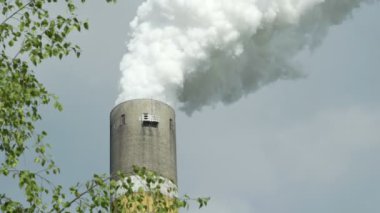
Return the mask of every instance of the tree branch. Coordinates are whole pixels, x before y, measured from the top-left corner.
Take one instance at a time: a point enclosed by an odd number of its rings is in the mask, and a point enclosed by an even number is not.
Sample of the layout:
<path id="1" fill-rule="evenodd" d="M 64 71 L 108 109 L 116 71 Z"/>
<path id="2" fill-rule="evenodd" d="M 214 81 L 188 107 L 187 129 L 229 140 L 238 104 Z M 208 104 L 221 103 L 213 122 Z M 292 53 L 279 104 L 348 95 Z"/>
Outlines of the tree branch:
<path id="1" fill-rule="evenodd" d="M 39 174 L 39 173 L 44 170 L 41 170 L 37 172 L 28 171 L 33 174 L 37 177 L 49 184 L 51 188 L 57 187 L 50 181 L 50 180 L 43 176 Z M 19 174 L 23 171 L 27 171 L 25 170 L 11 169 L 7 171 L 10 171 L 8 172 Z"/>
<path id="2" fill-rule="evenodd" d="M 30 1 L 26 4 L 21 7 L 9 16 L 3 21 L 2 21 L 1 25 L 5 24 L 6 22 L 18 13 L 24 9 L 28 6 L 34 1 L 32 0 Z"/>
<path id="3" fill-rule="evenodd" d="M 82 197 L 88 193 L 93 189 L 99 185 L 100 184 L 98 184 L 94 181 L 92 181 L 92 187 L 91 185 L 88 189 L 81 193 L 72 200 L 69 202 L 68 203 L 67 207 L 64 207 L 58 211 L 56 212 L 61 213 L 66 209 L 69 208 L 73 203 L 77 201 Z M 102 180 L 105 181 L 106 181 L 110 179 L 112 177 L 108 177 L 104 179 Z M 49 211 L 51 212 L 54 210 Z"/>

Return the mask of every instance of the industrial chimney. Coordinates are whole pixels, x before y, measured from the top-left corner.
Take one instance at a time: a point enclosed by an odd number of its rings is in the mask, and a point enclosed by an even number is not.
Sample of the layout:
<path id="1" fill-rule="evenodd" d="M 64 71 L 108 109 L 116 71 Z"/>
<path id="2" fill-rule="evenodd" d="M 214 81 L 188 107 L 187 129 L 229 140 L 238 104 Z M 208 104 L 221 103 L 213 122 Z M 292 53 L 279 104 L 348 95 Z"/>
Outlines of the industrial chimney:
<path id="1" fill-rule="evenodd" d="M 160 176 L 177 185 L 176 152 L 175 110 L 168 105 L 160 101 L 149 99 L 136 99 L 121 103 L 112 110 L 110 116 L 110 135 L 111 139 L 110 146 L 110 169 L 111 175 L 115 175 L 119 171 L 129 175 L 133 175 L 133 166 L 144 167 L 148 170 L 156 172 Z"/>

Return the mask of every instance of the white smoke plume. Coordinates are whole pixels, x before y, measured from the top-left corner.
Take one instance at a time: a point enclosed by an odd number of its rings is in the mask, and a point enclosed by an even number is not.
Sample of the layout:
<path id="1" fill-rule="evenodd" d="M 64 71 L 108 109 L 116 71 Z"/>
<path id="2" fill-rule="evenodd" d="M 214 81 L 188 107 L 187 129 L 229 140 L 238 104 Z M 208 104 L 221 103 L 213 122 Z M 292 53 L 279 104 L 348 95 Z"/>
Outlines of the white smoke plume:
<path id="1" fill-rule="evenodd" d="M 137 15 L 130 25 L 132 29 L 131 38 L 127 46 L 128 50 L 121 61 L 120 68 L 122 72 L 121 85 L 121 92 L 116 103 L 131 99 L 140 98 L 151 98 L 163 101 L 180 108 L 189 114 L 207 105 L 213 105 L 219 103 L 231 103 L 269 83 L 282 79 L 293 79 L 303 75 L 294 64 L 294 57 L 301 51 L 305 49 L 312 49 L 320 43 L 331 26 L 339 24 L 349 16 L 353 10 L 369 0 L 147 0 L 139 7 Z"/>

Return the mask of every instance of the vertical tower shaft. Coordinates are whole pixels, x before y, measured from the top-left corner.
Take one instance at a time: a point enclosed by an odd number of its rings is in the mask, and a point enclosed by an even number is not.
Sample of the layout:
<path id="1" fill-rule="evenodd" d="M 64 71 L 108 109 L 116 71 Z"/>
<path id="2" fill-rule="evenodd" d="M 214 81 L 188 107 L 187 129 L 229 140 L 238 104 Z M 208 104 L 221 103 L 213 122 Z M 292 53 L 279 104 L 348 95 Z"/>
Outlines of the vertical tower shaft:
<path id="1" fill-rule="evenodd" d="M 170 106 L 162 102 L 150 99 L 137 99 L 124 102 L 118 105 L 111 111 L 110 120 L 110 134 L 111 138 L 110 159 L 110 166 L 111 174 L 113 175 L 120 171 L 126 174 L 133 175 L 133 166 L 144 167 L 171 181 L 177 185 L 176 156 L 175 111 Z"/>

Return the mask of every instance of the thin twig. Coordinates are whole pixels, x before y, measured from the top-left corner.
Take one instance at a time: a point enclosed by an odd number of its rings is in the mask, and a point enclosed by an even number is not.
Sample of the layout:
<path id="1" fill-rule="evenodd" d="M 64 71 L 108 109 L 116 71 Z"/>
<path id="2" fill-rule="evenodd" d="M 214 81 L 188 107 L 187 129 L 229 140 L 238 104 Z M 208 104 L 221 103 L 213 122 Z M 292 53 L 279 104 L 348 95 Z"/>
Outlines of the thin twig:
<path id="1" fill-rule="evenodd" d="M 50 180 L 43 176 L 38 173 L 40 172 L 35 172 L 27 171 L 33 174 L 50 185 L 50 187 L 54 188 L 56 187 Z M 24 171 L 26 170 L 11 169 L 7 171 L 14 173 L 19 174 L 23 171 Z"/>
<path id="2" fill-rule="evenodd" d="M 63 212 L 63 211 L 69 207 L 75 202 L 88 193 L 93 189 L 99 185 L 94 181 L 92 181 L 92 184 L 88 189 L 81 193 L 68 203 L 67 207 L 64 207 L 58 211 L 56 212 L 61 213 Z M 112 177 L 108 177 L 104 179 L 102 180 L 105 181 L 106 181 L 110 179 Z M 51 212 L 54 210 L 49 211 Z"/>
<path id="3" fill-rule="evenodd" d="M 2 21 L 1 25 L 3 25 L 5 23 L 11 18 L 22 10 L 24 9 L 32 3 L 33 3 L 33 0 L 30 1 L 26 4 L 21 7 L 9 16 L 3 21 Z"/>

